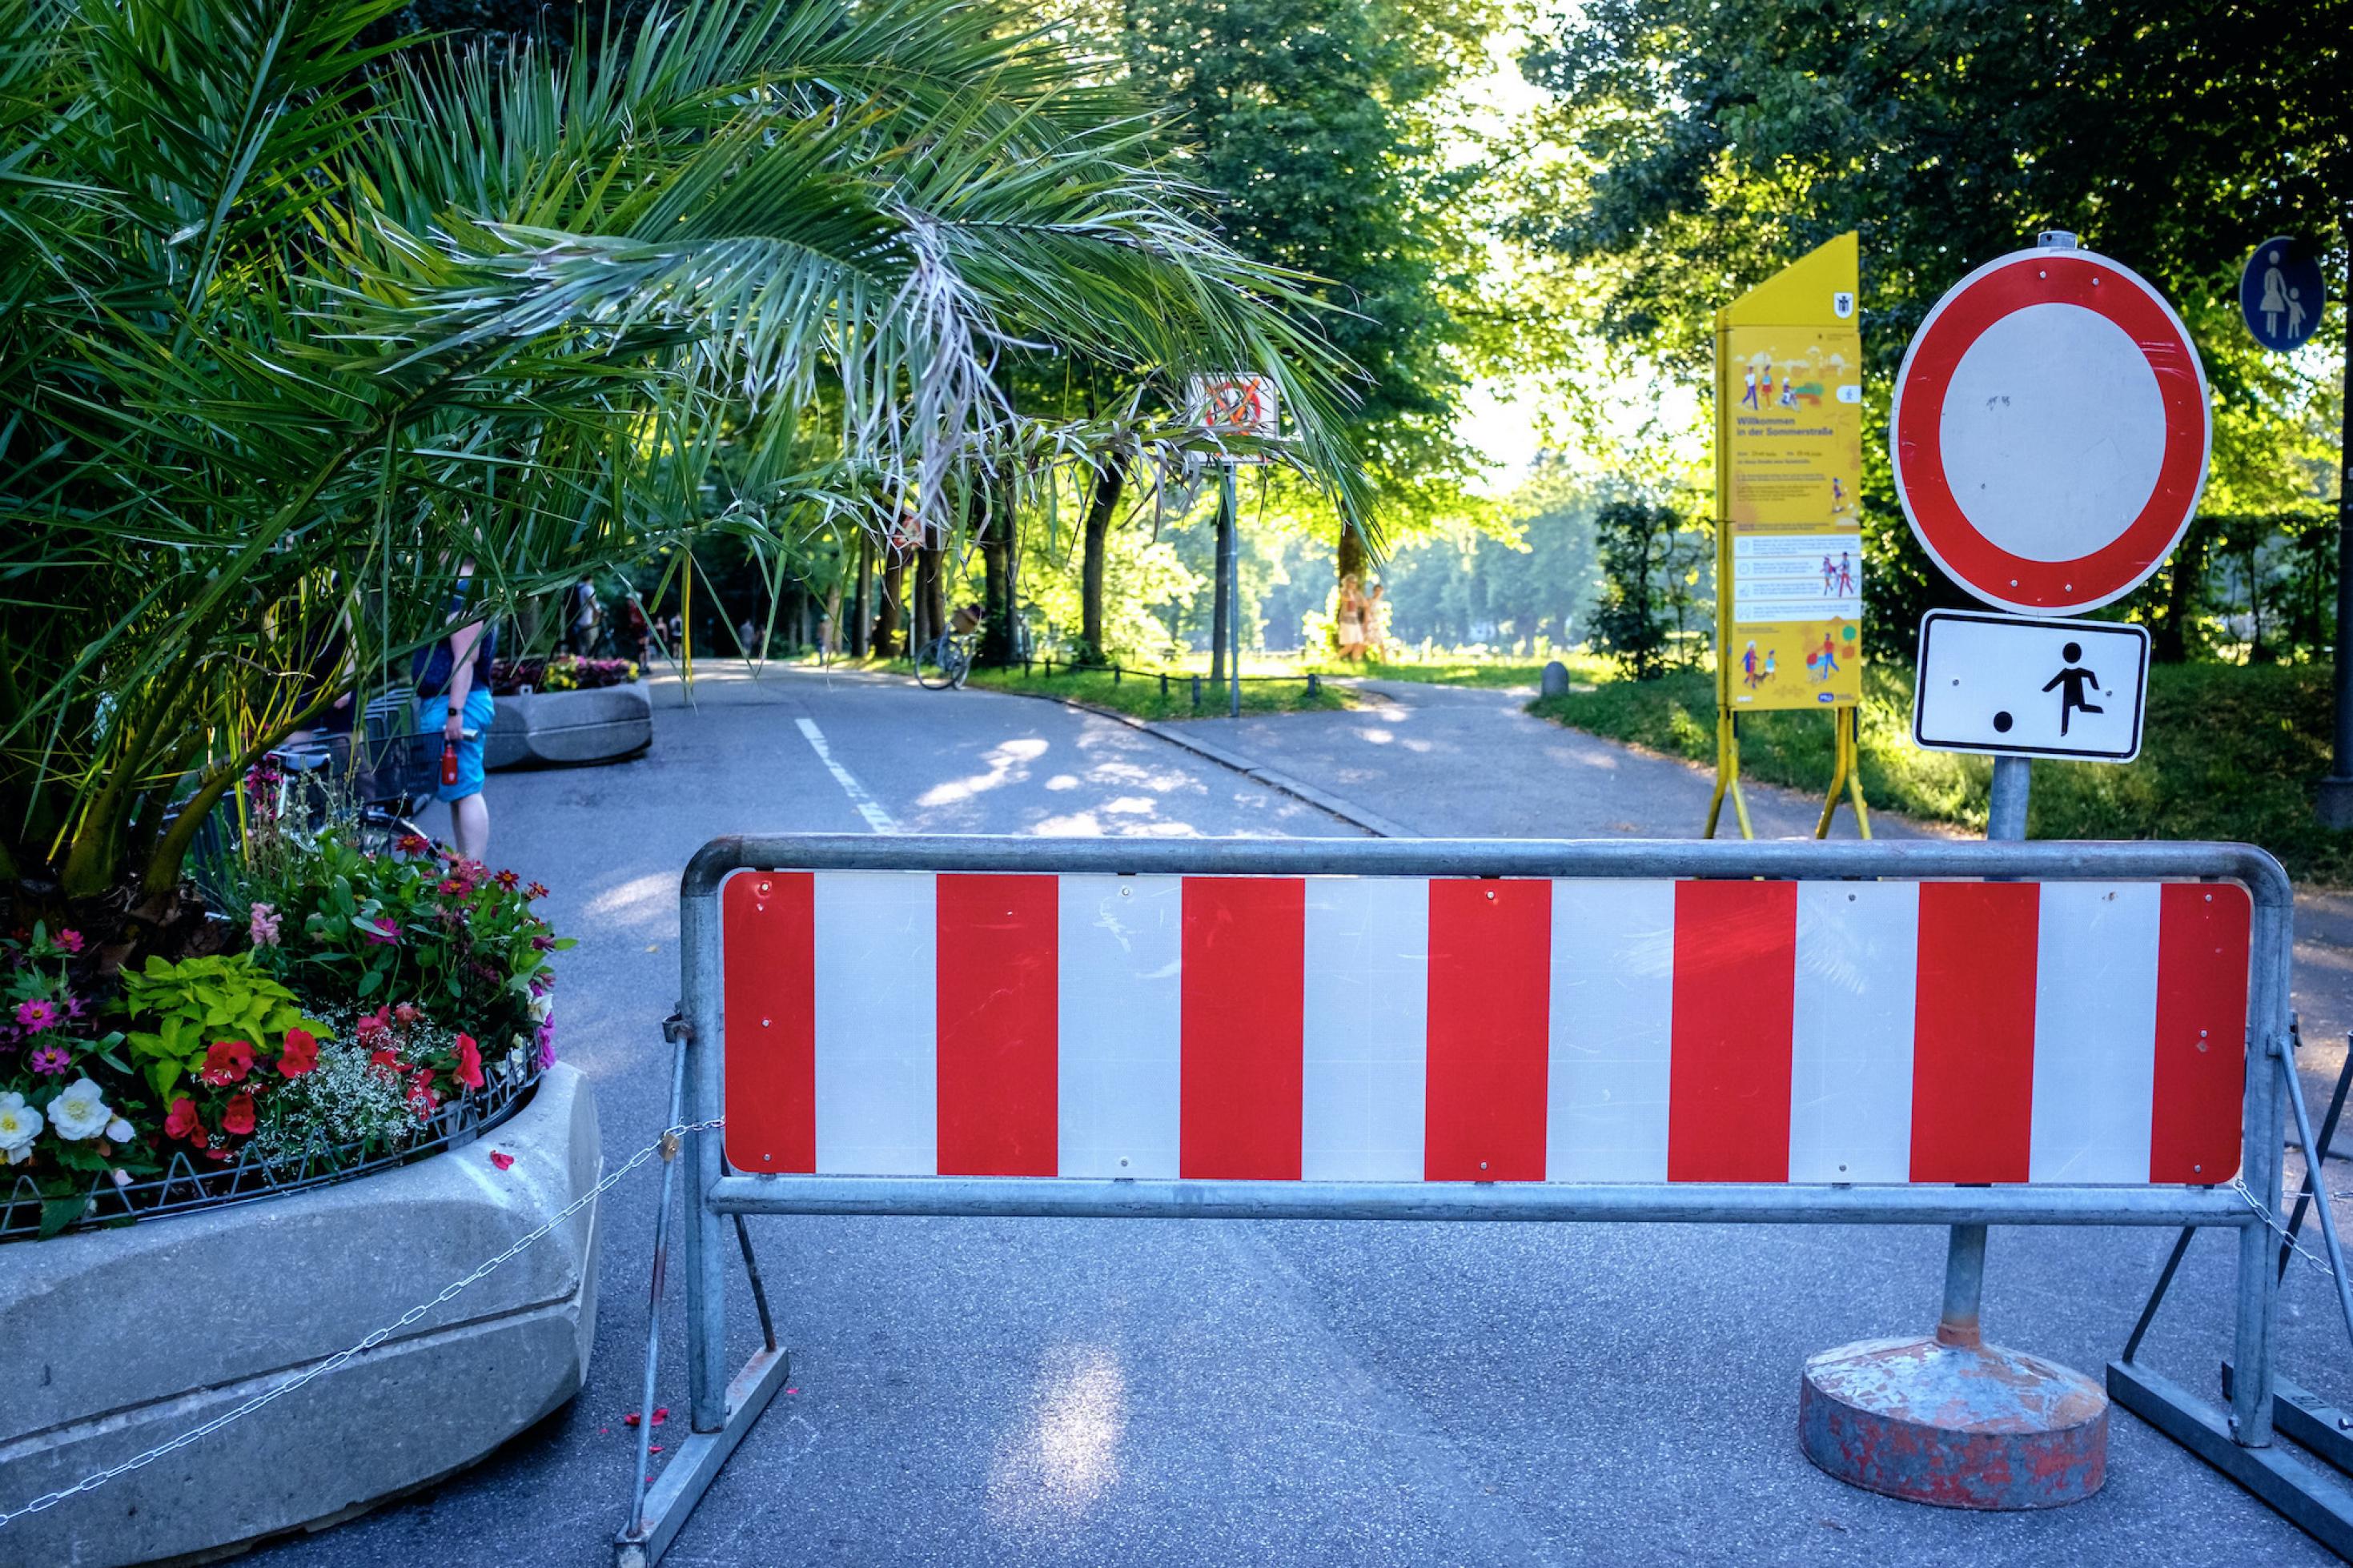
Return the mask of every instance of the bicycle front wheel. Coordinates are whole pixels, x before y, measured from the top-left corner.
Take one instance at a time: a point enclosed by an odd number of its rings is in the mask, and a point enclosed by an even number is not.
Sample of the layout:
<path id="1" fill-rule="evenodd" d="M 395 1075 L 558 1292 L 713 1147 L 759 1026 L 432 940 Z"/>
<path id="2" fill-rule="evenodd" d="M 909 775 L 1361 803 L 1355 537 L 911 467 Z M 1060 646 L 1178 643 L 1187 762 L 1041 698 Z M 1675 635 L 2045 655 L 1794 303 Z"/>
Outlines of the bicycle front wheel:
<path id="1" fill-rule="evenodd" d="M 917 651 L 914 659 L 915 675 L 920 684 L 928 689 L 942 689 L 959 683 L 959 679 L 953 671 L 949 661 L 953 657 L 953 647 L 944 638 L 925 645 Z"/>

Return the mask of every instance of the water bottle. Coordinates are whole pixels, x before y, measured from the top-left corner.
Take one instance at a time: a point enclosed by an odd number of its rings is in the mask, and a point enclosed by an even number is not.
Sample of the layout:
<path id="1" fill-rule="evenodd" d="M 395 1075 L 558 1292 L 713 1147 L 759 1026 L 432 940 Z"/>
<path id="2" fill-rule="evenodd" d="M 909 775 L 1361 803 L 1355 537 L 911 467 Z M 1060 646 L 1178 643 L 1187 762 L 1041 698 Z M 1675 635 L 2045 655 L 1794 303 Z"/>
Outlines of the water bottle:
<path id="1" fill-rule="evenodd" d="M 455 744 L 445 740 L 444 750 L 441 761 L 441 782 L 446 786 L 453 786 L 459 782 L 459 761 Z"/>

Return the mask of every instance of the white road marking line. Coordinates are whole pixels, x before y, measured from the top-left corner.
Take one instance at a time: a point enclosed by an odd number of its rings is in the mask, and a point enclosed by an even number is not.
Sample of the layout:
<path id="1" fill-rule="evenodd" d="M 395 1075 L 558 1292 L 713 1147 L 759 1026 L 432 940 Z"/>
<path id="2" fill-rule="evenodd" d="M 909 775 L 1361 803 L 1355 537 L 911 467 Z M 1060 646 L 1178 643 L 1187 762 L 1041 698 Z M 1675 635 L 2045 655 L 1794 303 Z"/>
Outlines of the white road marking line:
<path id="1" fill-rule="evenodd" d="M 874 831 L 882 834 L 894 834 L 900 831 L 893 818 L 849 771 L 834 758 L 823 732 L 815 721 L 803 716 L 797 721 L 799 729 L 820 760 L 844 791 L 853 805 Z"/>

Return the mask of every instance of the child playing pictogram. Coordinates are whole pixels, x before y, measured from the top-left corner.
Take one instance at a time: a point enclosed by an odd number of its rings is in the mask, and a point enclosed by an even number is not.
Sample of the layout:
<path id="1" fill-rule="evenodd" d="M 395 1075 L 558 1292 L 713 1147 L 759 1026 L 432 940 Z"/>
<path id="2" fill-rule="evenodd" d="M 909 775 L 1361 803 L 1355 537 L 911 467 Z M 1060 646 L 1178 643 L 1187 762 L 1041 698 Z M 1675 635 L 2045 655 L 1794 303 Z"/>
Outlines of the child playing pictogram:
<path id="1" fill-rule="evenodd" d="M 2099 689 L 2097 674 L 2080 665 L 2083 655 L 2080 644 L 2072 641 L 2063 646 L 2063 656 L 2065 665 L 2042 689 L 2047 692 L 2058 688 L 2061 696 L 2063 737 L 2068 734 L 2072 712 L 2078 710 L 2094 714 L 2105 712 L 2105 709 L 2084 700 L 2087 687 L 2096 693 Z"/>

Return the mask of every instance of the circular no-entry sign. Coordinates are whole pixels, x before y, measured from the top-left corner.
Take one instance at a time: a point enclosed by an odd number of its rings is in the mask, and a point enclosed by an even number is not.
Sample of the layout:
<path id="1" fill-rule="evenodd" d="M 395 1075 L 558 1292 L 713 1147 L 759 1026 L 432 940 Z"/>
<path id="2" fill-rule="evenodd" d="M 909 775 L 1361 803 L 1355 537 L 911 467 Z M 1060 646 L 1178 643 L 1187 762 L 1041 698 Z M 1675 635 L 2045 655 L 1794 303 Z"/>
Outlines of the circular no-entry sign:
<path id="1" fill-rule="evenodd" d="M 2128 269 L 2092 251 L 2043 247 L 2004 256 L 1976 269 L 1938 300 L 1915 334 L 1900 369 L 1889 429 L 1897 494 L 1917 539 L 1942 570 L 1980 599 L 2022 613 L 2076 614 L 2115 601 L 2148 578 L 2178 542 L 2194 513 L 2207 468 L 2211 430 L 2203 366 L 2180 320 L 2157 290 Z"/>

